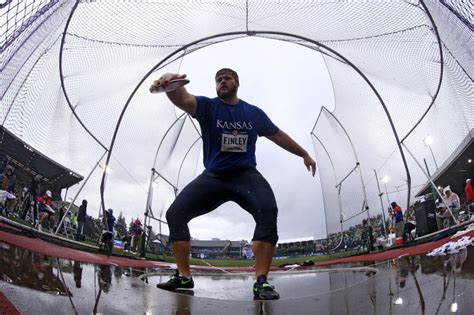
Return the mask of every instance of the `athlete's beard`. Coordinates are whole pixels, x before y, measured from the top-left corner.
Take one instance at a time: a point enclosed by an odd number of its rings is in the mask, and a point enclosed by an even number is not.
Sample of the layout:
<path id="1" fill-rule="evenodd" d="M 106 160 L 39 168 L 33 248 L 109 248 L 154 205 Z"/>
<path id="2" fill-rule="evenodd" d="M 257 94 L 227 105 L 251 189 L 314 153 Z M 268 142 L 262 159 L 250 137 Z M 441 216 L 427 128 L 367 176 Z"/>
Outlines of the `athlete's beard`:
<path id="1" fill-rule="evenodd" d="M 236 95 L 237 91 L 237 86 L 233 86 L 235 87 L 230 87 L 226 90 L 225 91 L 219 90 L 217 92 L 218 97 L 223 100 L 231 99 L 232 97 Z"/>

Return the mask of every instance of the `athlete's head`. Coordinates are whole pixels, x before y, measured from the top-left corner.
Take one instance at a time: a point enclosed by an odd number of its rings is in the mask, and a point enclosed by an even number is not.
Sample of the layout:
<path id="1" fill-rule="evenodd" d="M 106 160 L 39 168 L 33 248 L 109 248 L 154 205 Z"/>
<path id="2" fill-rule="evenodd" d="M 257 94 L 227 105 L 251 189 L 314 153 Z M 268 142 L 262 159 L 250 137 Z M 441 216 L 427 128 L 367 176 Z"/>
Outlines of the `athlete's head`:
<path id="1" fill-rule="evenodd" d="M 237 94 L 237 92 L 239 85 L 239 78 L 237 72 L 231 69 L 227 68 L 223 68 L 218 71 L 215 76 L 216 86 L 216 91 L 219 98 L 223 99 L 227 99 L 232 97 Z"/>

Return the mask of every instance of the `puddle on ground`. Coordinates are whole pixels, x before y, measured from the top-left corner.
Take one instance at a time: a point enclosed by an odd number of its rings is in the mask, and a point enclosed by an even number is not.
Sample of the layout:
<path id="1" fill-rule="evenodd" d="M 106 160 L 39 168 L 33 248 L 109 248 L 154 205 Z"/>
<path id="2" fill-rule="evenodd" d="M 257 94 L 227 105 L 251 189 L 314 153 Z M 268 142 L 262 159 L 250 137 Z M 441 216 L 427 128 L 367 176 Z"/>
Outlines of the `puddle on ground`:
<path id="1" fill-rule="evenodd" d="M 194 276 L 196 288 L 184 295 L 163 291 L 156 288 L 157 283 L 168 279 L 169 275 L 142 276 L 157 271 L 153 269 L 138 269 L 86 264 L 75 261 L 46 256 L 25 250 L 0 241 L 0 290 L 22 314 L 54 313 L 89 314 L 93 313 L 116 314 L 144 313 L 155 314 L 220 314 L 224 309 L 226 314 L 254 314 L 265 307 L 265 314 L 307 313 L 311 309 L 321 309 L 328 313 L 350 313 L 361 312 L 419 314 L 444 314 L 451 312 L 462 314 L 472 314 L 474 307 L 474 251 L 472 246 L 452 255 L 434 257 L 422 256 L 404 257 L 393 260 L 371 264 L 357 264 L 349 267 L 371 266 L 379 269 L 377 273 L 364 270 L 337 270 L 309 273 L 272 273 L 270 279 L 281 295 L 281 300 L 269 303 L 253 302 L 252 287 L 254 280 L 252 275 L 198 275 Z M 242 301 L 246 301 L 245 305 L 242 309 Z"/>

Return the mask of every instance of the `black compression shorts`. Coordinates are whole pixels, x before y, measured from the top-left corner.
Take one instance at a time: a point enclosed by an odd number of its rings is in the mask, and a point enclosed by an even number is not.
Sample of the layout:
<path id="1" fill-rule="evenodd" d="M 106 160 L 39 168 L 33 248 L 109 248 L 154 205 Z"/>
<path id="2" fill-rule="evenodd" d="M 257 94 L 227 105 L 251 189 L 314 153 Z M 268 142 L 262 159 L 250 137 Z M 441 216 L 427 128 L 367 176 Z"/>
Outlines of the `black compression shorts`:
<path id="1" fill-rule="evenodd" d="M 190 235 L 187 223 L 195 217 L 208 213 L 212 211 L 222 204 L 228 201 L 233 201 L 252 215 L 256 223 L 254 234 L 252 240 L 257 241 L 264 241 L 270 243 L 275 246 L 278 240 L 277 227 L 277 218 L 278 210 L 274 194 L 269 184 L 261 174 L 254 168 L 250 168 L 237 173 L 224 175 L 219 175 L 211 173 L 205 171 L 185 187 L 179 194 L 166 213 L 166 217 L 170 232 L 170 241 L 190 241 Z"/>

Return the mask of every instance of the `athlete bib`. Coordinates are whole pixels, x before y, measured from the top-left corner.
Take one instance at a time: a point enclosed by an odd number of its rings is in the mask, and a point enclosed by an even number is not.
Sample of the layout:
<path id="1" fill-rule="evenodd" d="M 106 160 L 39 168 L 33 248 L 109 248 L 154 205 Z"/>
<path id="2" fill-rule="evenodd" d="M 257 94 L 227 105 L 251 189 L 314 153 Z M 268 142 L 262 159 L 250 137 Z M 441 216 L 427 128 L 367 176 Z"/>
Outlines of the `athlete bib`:
<path id="1" fill-rule="evenodd" d="M 224 152 L 247 152 L 248 135 L 246 134 L 239 134 L 236 132 L 231 133 L 233 134 L 227 134 L 223 133 L 222 136 L 221 151 Z"/>

